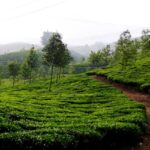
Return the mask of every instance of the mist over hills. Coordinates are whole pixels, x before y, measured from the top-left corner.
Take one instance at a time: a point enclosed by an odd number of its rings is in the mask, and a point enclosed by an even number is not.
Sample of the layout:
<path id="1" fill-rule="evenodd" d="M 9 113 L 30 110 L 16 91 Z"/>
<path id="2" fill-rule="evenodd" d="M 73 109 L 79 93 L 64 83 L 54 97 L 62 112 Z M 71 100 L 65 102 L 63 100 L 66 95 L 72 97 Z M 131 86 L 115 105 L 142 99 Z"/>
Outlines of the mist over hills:
<path id="1" fill-rule="evenodd" d="M 101 49 L 105 47 L 107 45 L 105 43 L 99 42 L 95 42 L 97 43 L 91 45 L 85 44 L 87 45 L 73 46 L 68 46 L 68 48 L 72 51 L 74 51 L 78 53 L 84 57 L 88 57 L 91 51 L 96 51 Z"/>
<path id="2" fill-rule="evenodd" d="M 87 58 L 89 55 L 91 51 L 96 51 L 101 49 L 107 45 L 101 42 L 96 42 L 95 44 L 89 45 L 81 45 L 73 46 L 69 45 L 68 47 L 70 51 L 72 56 L 78 60 L 79 60 L 83 57 Z M 11 43 L 0 45 L 0 55 L 6 54 L 8 53 L 15 52 L 23 50 L 29 50 L 33 45 L 33 44 L 21 42 L 17 42 L 15 43 Z M 38 45 L 34 45 L 35 48 L 38 49 L 42 49 L 42 46 Z"/>
<path id="3" fill-rule="evenodd" d="M 9 52 L 14 52 L 22 50 L 26 50 L 31 48 L 31 46 L 32 48 L 33 44 L 21 42 L 15 42 L 15 43 L 1 44 L 0 47 L 0 55 L 2 54 L 11 53 Z M 35 48 L 40 48 L 40 46 L 36 45 L 35 46 L 34 44 Z"/>

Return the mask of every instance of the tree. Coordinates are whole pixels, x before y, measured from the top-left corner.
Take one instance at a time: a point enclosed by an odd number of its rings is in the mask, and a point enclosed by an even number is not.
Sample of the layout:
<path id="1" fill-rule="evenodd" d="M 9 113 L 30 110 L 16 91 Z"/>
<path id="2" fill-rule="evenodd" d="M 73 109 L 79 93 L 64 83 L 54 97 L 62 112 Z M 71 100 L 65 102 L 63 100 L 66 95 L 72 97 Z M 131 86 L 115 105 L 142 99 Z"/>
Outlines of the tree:
<path id="1" fill-rule="evenodd" d="M 127 30 L 123 32 L 120 36 L 120 38 L 117 43 L 115 54 L 115 58 L 118 62 L 119 63 L 121 64 L 122 68 L 126 68 L 125 67 L 130 65 L 130 64 L 134 63 L 136 57 L 137 51 L 136 46 L 135 48 L 134 42 L 135 41 L 131 40 L 131 35 L 129 31 Z"/>
<path id="2" fill-rule="evenodd" d="M 110 45 L 107 45 L 106 47 L 101 50 L 99 50 L 96 52 L 91 51 L 90 55 L 88 59 L 89 63 L 93 66 L 95 67 L 106 66 L 109 64 L 111 57 L 111 52 Z"/>
<path id="3" fill-rule="evenodd" d="M 111 59 L 111 52 L 110 45 L 106 45 L 106 47 L 101 50 L 102 64 L 102 65 L 107 66 L 109 63 Z"/>
<path id="4" fill-rule="evenodd" d="M 57 62 L 55 64 L 58 69 L 57 73 L 57 77 L 56 81 L 57 83 L 59 78 L 60 79 L 61 74 L 63 70 L 73 59 L 73 58 L 70 53 L 68 49 L 67 50 L 67 46 L 66 44 L 63 51 L 62 50 L 58 59 L 57 57 Z"/>
<path id="5" fill-rule="evenodd" d="M 142 53 L 143 56 L 150 56 L 150 30 L 146 29 L 142 31 L 141 43 Z"/>
<path id="6" fill-rule="evenodd" d="M 73 57 L 72 57 L 70 52 L 67 48 L 67 46 L 66 46 L 63 57 L 64 57 L 62 61 L 63 66 L 62 64 L 63 68 L 64 67 L 70 63 L 73 59 Z"/>
<path id="7" fill-rule="evenodd" d="M 15 61 L 13 61 L 9 63 L 8 66 L 8 70 L 11 77 L 12 75 L 13 83 L 13 88 L 15 84 L 15 80 L 18 74 L 19 70 L 19 64 Z"/>
<path id="8" fill-rule="evenodd" d="M 42 44 L 45 46 L 48 44 L 50 38 L 52 37 L 53 33 L 54 32 L 44 31 L 42 36 L 41 39 Z"/>
<path id="9" fill-rule="evenodd" d="M 99 61 L 100 63 L 100 59 L 98 53 L 98 52 L 91 51 L 90 55 L 89 56 L 88 60 L 91 65 L 95 67 L 98 67 L 100 65 Z"/>
<path id="10" fill-rule="evenodd" d="M 57 67 L 65 63 L 62 61 L 66 58 L 63 56 L 65 56 L 66 46 L 62 41 L 61 35 L 58 33 L 53 33 L 52 37 L 49 40 L 48 44 L 44 47 L 42 51 L 44 52 L 44 63 L 50 67 L 50 71 L 51 71 L 50 76 L 49 89 L 48 87 L 49 91 L 51 90 L 53 75 L 54 67 Z"/>
<path id="11" fill-rule="evenodd" d="M 30 73 L 30 83 L 32 79 L 32 74 L 33 70 L 35 70 L 38 66 L 38 56 L 34 48 L 35 47 L 32 47 L 29 52 L 29 56 L 28 54 L 26 62 L 27 63 L 28 69 Z"/>
<path id="12" fill-rule="evenodd" d="M 30 79 L 31 74 L 30 70 L 31 71 L 26 61 L 22 64 L 21 69 L 21 74 L 24 80 L 24 81 L 28 79 Z"/>

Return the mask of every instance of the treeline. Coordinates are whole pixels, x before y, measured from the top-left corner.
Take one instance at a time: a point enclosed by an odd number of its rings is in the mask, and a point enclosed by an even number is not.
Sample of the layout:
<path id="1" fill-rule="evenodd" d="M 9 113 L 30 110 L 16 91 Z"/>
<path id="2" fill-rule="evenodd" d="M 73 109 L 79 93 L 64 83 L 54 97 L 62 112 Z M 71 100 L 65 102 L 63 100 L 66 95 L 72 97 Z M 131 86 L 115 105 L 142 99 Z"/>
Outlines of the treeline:
<path id="1" fill-rule="evenodd" d="M 67 50 L 67 45 L 62 42 L 62 38 L 60 34 L 58 33 L 52 33 L 44 44 L 42 51 L 36 50 L 35 50 L 34 46 L 28 51 L 23 51 L 20 56 L 20 59 L 16 54 L 17 58 L 13 57 L 13 53 L 11 54 L 12 56 L 12 60 L 8 63 L 2 60 L 2 64 L 0 66 L 0 82 L 2 78 L 12 78 L 12 83 L 14 87 L 15 83 L 15 82 L 17 78 L 21 78 L 30 83 L 31 83 L 34 78 L 37 77 L 48 77 L 50 74 L 49 92 L 51 89 L 52 81 L 54 74 L 56 77 L 56 82 L 58 82 L 63 71 L 66 66 L 71 62 L 72 58 L 70 53 L 68 49 Z"/>
<path id="2" fill-rule="evenodd" d="M 137 38 L 133 39 L 129 30 L 124 31 L 120 36 L 119 40 L 117 42 L 114 50 L 111 49 L 110 45 L 108 45 L 104 48 L 95 52 L 92 51 L 90 54 L 89 59 L 88 57 L 89 64 L 97 67 L 104 66 L 112 66 L 119 65 L 122 69 L 126 69 L 128 67 L 133 67 L 137 59 L 138 60 L 148 58 L 150 58 L 150 30 L 147 29 L 142 31 L 142 34 L 140 38 Z"/>
<path id="3" fill-rule="evenodd" d="M 111 59 L 109 61 L 106 65 L 105 69 L 96 69 L 89 72 L 89 74 L 93 74 L 102 75 L 111 80 L 118 82 L 123 83 L 127 85 L 133 86 L 137 89 L 146 92 L 150 92 L 150 31 L 147 29 L 142 31 L 142 34 L 140 38 L 133 39 L 131 36 L 130 32 L 128 30 L 126 31 L 121 34 L 119 39 L 116 44 L 115 50 L 113 52 L 111 49 L 110 54 L 105 57 Z M 99 62 L 98 67 L 98 68 L 102 65 L 104 64 L 100 63 Z M 96 59 L 101 60 L 101 56 Z M 100 51 L 101 54 L 104 51 Z M 95 55 L 99 54 L 97 52 Z M 104 60 L 106 58 L 104 57 L 103 57 Z M 93 58 L 91 54 L 90 57 L 92 57 Z M 93 61 L 95 60 L 94 58 Z"/>

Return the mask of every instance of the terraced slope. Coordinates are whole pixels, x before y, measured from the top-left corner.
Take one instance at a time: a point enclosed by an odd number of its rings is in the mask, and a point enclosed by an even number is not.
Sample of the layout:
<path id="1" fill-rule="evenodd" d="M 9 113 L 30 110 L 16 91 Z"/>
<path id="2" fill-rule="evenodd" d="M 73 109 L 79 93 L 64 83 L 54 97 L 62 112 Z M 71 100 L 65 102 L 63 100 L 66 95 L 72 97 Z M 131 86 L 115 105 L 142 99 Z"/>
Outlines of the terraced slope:
<path id="1" fill-rule="evenodd" d="M 95 74 L 107 77 L 107 78 L 117 82 L 123 83 L 127 85 L 132 85 L 138 89 L 139 90 L 148 92 L 149 91 L 150 93 L 150 58 L 148 57 L 146 58 L 136 60 L 135 64 L 134 64 L 131 66 L 127 66 L 126 68 L 122 68 L 122 67 L 118 65 L 105 69 L 96 69 L 89 72 L 88 74 Z"/>
<path id="2" fill-rule="evenodd" d="M 144 105 L 140 104 L 128 99 L 125 95 L 111 86 L 92 79 L 84 74 L 65 77 L 58 83 L 53 85 L 52 92 L 49 93 L 47 89 L 48 81 L 40 80 L 31 84 L 18 84 L 15 88 L 11 88 L 8 83 L 0 87 L 0 149 L 50 149 L 48 148 L 57 149 L 98 149 L 102 147 L 106 147 L 109 149 L 116 146 L 135 142 L 145 132 L 147 120 L 146 113 Z"/>
<path id="3" fill-rule="evenodd" d="M 108 84 L 109 84 L 120 90 L 131 99 L 144 104 L 145 105 L 148 119 L 148 125 L 146 134 L 143 136 L 141 140 L 137 145 L 133 146 L 124 147 L 124 150 L 149 150 L 150 148 L 150 141 L 149 143 L 150 139 L 150 95 L 148 93 L 142 92 L 139 91 L 134 88 L 132 87 L 134 86 L 128 86 L 124 84 L 120 83 L 113 82 L 113 81 L 106 78 L 107 77 L 99 76 L 94 76 L 94 79 L 96 79 Z"/>

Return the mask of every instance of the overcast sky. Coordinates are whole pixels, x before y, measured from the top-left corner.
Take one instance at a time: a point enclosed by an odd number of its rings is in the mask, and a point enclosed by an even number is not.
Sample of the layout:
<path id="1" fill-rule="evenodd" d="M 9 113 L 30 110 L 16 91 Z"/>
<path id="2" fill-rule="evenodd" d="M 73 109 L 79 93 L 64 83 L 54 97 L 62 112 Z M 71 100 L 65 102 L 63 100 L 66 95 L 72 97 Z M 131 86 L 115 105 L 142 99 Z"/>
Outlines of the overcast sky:
<path id="1" fill-rule="evenodd" d="M 129 29 L 134 37 L 139 36 L 142 29 L 150 27 L 150 0 L 0 0 L 0 44 L 10 43 L 15 42 L 26 42 L 36 44 L 40 44 L 40 38 L 42 35 L 43 31 L 58 31 L 63 35 L 63 39 L 67 44 L 72 45 L 91 44 L 97 42 L 102 42 L 109 43 L 117 40 L 121 32 L 127 29 Z"/>

